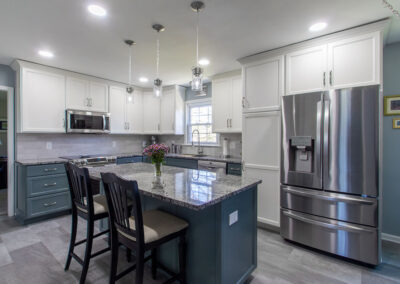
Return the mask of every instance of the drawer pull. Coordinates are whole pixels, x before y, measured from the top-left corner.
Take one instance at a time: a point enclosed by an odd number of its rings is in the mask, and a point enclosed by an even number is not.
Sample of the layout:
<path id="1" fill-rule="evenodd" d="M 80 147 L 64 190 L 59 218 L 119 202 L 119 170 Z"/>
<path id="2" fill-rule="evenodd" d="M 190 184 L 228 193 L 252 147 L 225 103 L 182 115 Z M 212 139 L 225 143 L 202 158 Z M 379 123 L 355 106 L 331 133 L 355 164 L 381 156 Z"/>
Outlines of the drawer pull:
<path id="1" fill-rule="evenodd" d="M 55 182 L 51 184 L 44 184 L 44 187 L 48 187 L 55 186 L 58 184 Z"/>
<path id="2" fill-rule="evenodd" d="M 53 171 L 57 171 L 57 168 L 50 168 L 52 169 L 45 168 L 44 171 L 46 172 Z"/>
<path id="3" fill-rule="evenodd" d="M 44 207 L 48 207 L 53 206 L 57 204 L 57 202 L 54 202 L 50 203 L 44 203 L 43 205 Z"/>

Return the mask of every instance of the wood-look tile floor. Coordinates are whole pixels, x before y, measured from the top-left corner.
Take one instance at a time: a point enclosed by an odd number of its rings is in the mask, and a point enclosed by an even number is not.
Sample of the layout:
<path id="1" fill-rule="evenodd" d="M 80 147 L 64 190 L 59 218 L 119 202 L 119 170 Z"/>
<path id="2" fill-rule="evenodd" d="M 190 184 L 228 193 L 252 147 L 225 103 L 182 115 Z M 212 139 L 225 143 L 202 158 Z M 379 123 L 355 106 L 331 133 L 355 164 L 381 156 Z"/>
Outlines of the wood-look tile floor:
<path id="1" fill-rule="evenodd" d="M 375 268 L 367 267 L 306 248 L 283 240 L 278 233 L 258 229 L 258 267 L 248 282 L 252 284 L 267 283 L 400 283 L 400 246 L 389 243 L 383 242 L 384 263 Z M 47 221 L 26 226 L 20 226 L 13 219 L 3 216 L 0 219 L 0 284 L 28 284 L 77 283 L 80 275 L 81 267 L 73 259 L 69 272 L 64 272 L 64 267 L 70 234 L 70 216 L 66 216 Z M 108 253 L 92 259 L 87 278 L 87 283 L 108 283 L 109 261 L 110 257 Z M 156 282 L 151 279 L 149 267 L 146 267 L 144 283 L 162 283 L 166 278 L 160 273 Z M 78 239 L 85 237 L 85 222 L 80 222 L 78 226 Z M 100 249 L 107 245 L 105 240 L 95 240 L 94 245 L 94 250 Z M 122 279 L 117 283 L 133 283 L 134 272 Z M 126 268 L 125 253 L 120 253 L 120 269 Z M 78 255 L 83 255 L 84 246 L 79 246 Z"/>

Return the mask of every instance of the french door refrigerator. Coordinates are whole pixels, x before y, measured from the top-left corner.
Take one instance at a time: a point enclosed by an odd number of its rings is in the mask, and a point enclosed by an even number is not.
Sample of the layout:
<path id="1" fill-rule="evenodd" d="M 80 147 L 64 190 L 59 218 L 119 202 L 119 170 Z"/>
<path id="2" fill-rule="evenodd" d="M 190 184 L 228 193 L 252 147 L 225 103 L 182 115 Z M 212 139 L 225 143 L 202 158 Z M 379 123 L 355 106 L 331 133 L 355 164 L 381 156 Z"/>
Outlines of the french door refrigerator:
<path id="1" fill-rule="evenodd" d="M 287 96 L 283 97 L 282 114 L 281 181 L 281 234 L 284 238 L 331 253 L 374 265 L 380 264 L 380 239 L 378 202 L 379 194 L 379 86 L 368 86 Z"/>

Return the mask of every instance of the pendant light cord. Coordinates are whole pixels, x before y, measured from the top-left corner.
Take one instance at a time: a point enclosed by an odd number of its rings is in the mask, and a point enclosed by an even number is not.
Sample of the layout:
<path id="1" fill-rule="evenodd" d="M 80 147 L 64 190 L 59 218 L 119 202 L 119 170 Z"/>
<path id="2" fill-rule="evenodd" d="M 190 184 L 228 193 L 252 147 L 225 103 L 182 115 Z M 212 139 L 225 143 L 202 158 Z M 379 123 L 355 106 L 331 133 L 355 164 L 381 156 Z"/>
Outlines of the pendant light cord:
<path id="1" fill-rule="evenodd" d="M 128 69 L 129 76 L 128 80 L 129 82 L 129 86 L 131 86 L 132 70 L 132 44 L 129 48 L 129 71 Z"/>
<path id="2" fill-rule="evenodd" d="M 156 69 L 157 79 L 159 76 L 159 59 L 160 55 L 159 48 L 160 47 L 159 40 L 159 32 L 157 32 L 157 46 L 156 61 Z"/>
<path id="3" fill-rule="evenodd" d="M 197 10 L 197 17 L 196 34 L 196 62 L 195 66 L 198 66 L 199 56 L 199 10 Z"/>

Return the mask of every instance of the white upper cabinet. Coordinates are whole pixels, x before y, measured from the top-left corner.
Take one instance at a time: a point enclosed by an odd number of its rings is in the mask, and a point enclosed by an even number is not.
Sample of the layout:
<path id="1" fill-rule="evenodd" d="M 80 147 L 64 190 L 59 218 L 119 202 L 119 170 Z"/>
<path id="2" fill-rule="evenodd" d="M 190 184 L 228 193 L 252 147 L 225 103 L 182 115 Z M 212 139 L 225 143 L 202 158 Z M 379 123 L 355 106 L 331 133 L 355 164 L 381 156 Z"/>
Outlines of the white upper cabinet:
<path id="1" fill-rule="evenodd" d="M 335 42 L 328 45 L 328 52 L 329 56 L 328 60 L 330 76 L 330 86 L 334 88 L 341 88 L 377 84 L 381 84 L 380 71 L 381 60 L 380 55 L 381 55 L 380 50 L 381 41 L 379 32 L 369 34 L 363 35 Z"/>
<path id="2" fill-rule="evenodd" d="M 242 103 L 242 80 L 241 76 L 234 76 L 212 80 L 212 98 L 213 120 L 213 132 L 218 133 L 240 133 L 242 130 L 241 125 Z"/>
<path id="3" fill-rule="evenodd" d="M 65 132 L 65 76 L 55 73 L 22 67 L 17 73 L 19 85 L 17 88 L 19 93 L 18 100 L 18 119 L 17 117 L 18 132 L 23 132 L 27 133 L 31 132 L 46 133 L 61 133 Z"/>
<path id="4" fill-rule="evenodd" d="M 163 91 L 163 95 L 161 99 L 160 112 L 160 133 L 165 134 L 173 134 L 175 131 L 175 89 L 171 89 L 169 90 L 165 90 Z"/>
<path id="5" fill-rule="evenodd" d="M 128 132 L 134 134 L 139 134 L 143 133 L 143 98 L 142 100 L 143 95 L 141 90 L 135 88 L 132 94 L 127 94 L 126 99 L 126 120 L 128 123 Z"/>
<path id="6" fill-rule="evenodd" d="M 110 86 L 110 130 L 112 134 L 123 134 L 127 133 L 127 128 L 125 112 L 126 102 L 126 92 L 124 88 L 114 86 Z"/>
<path id="7" fill-rule="evenodd" d="M 243 67 L 244 97 L 243 108 L 243 112 L 254 112 L 276 110 L 280 109 L 280 101 L 284 91 L 284 58 L 282 55 L 253 63 L 247 64 Z"/>
<path id="8" fill-rule="evenodd" d="M 327 46 L 325 45 L 309 48 L 286 54 L 286 94 L 296 94 L 320 91 L 324 90 L 327 84 L 326 71 L 327 73 Z"/>
<path id="9" fill-rule="evenodd" d="M 109 98 L 108 93 L 108 84 L 101 82 L 90 81 L 90 92 L 89 103 L 90 101 L 89 109 L 92 111 L 104 112 L 108 112 L 108 102 Z"/>
<path id="10" fill-rule="evenodd" d="M 79 77 L 78 75 L 76 76 L 67 76 L 66 83 L 66 105 L 68 109 L 84 110 L 93 111 L 104 112 L 108 112 L 108 84 L 102 82 L 92 81 L 83 76 Z"/>
<path id="11" fill-rule="evenodd" d="M 148 134 L 159 134 L 160 132 L 160 99 L 155 97 L 152 90 L 150 91 L 144 91 L 143 94 L 143 133 Z"/>

